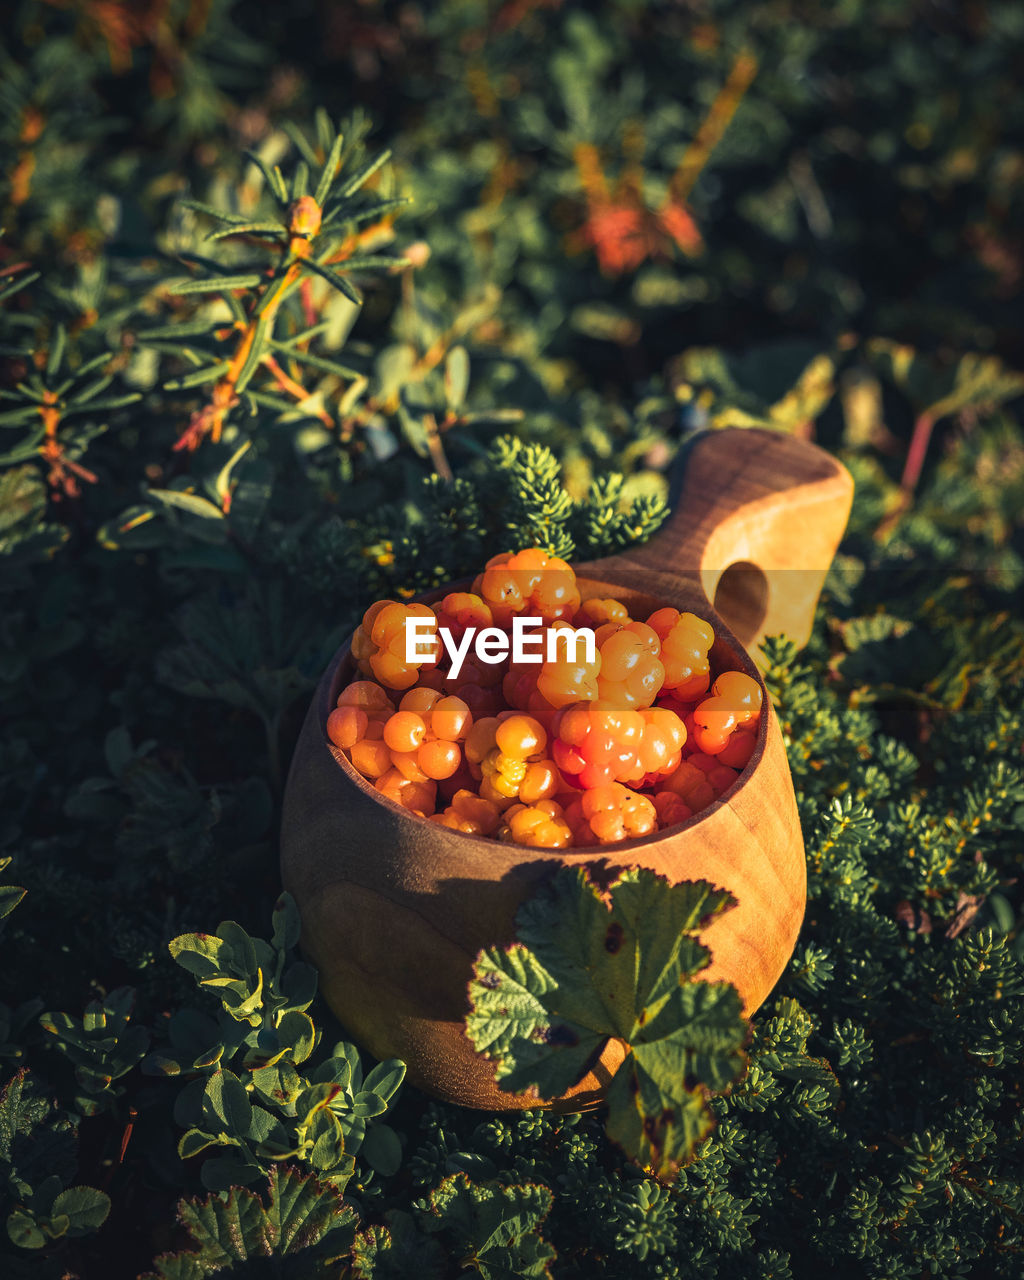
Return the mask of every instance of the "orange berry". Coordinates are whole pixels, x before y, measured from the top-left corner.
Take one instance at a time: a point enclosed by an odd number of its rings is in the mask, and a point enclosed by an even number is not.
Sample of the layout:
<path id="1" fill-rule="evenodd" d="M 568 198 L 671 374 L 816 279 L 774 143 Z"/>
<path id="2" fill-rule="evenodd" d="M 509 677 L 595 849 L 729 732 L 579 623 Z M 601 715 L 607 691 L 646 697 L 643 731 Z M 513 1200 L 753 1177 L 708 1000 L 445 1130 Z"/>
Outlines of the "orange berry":
<path id="1" fill-rule="evenodd" d="M 661 791 L 652 796 L 661 829 L 665 829 L 687 820 L 693 816 L 693 811 L 682 799 L 679 795 L 671 791 Z"/>
<path id="2" fill-rule="evenodd" d="M 436 785 L 432 782 L 415 782 L 405 778 L 397 769 L 392 769 L 378 779 L 375 785 L 377 790 L 404 807 L 422 816 L 433 813 L 436 805 Z"/>
<path id="3" fill-rule="evenodd" d="M 350 749 L 358 740 L 364 736 L 369 722 L 366 712 L 360 707 L 347 705 L 334 708 L 328 717 L 326 727 L 327 735 L 334 744 L 343 749 Z"/>
<path id="4" fill-rule="evenodd" d="M 426 734 L 426 726 L 422 717 L 414 712 L 408 711 L 397 711 L 387 721 L 384 728 L 383 740 L 390 749 L 400 752 L 414 752 L 422 743 Z"/>
<path id="5" fill-rule="evenodd" d="M 495 734 L 495 742 L 501 754 L 522 760 L 543 752 L 547 741 L 547 734 L 543 726 L 536 720 L 529 716 L 514 714 L 498 725 Z"/>
<path id="6" fill-rule="evenodd" d="M 391 752 L 382 740 L 365 739 L 355 743 L 350 752 L 350 759 L 354 768 L 365 777 L 375 779 L 384 775 L 392 766 Z"/>
<path id="7" fill-rule="evenodd" d="M 417 751 L 417 763 L 429 779 L 438 780 L 450 777 L 455 773 L 462 761 L 462 752 L 456 743 L 440 739 L 436 739 L 422 744 Z"/>
<path id="8" fill-rule="evenodd" d="M 363 708 L 371 719 L 389 715 L 395 710 L 394 706 L 384 689 L 373 681 L 358 680 L 349 684 L 340 694 L 337 701 L 338 706 L 351 706 Z"/>
<path id="9" fill-rule="evenodd" d="M 465 737 L 472 725 L 472 715 L 466 702 L 461 697 L 447 696 L 435 703 L 431 711 L 430 724 L 431 732 L 438 738 L 453 742 Z"/>
<path id="10" fill-rule="evenodd" d="M 390 754 L 393 765 L 404 777 L 411 781 L 424 782 L 428 780 L 428 776 L 421 766 L 419 760 L 419 750 L 404 752 L 392 750 Z"/>
<path id="11" fill-rule="evenodd" d="M 561 779 L 553 761 L 546 759 L 529 764 L 519 788 L 519 799 L 527 804 L 534 804 L 539 801 L 554 798 L 561 786 Z"/>
<path id="12" fill-rule="evenodd" d="M 399 710 L 413 712 L 424 717 L 428 714 L 442 696 L 440 690 L 421 684 L 408 690 L 403 696 L 399 704 Z M 421 673 L 422 680 L 427 673 Z M 433 675 L 433 670 L 428 674 Z"/>
<path id="13" fill-rule="evenodd" d="M 728 741 L 723 749 L 718 755 L 718 759 L 722 764 L 738 770 L 744 769 L 749 762 L 756 744 L 756 735 L 753 731 L 745 729 L 737 729 L 730 736 Z"/>

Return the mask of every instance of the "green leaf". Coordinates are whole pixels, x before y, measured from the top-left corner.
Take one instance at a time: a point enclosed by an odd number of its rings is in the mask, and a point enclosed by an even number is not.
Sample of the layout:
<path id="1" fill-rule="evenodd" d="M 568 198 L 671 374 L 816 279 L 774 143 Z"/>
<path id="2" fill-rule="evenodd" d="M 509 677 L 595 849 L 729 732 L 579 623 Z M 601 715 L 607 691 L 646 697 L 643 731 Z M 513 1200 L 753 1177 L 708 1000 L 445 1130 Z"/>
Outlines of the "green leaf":
<path id="1" fill-rule="evenodd" d="M 317 1030 L 311 1018 L 305 1013 L 298 1010 L 288 1010 L 281 1017 L 277 1027 L 278 1036 L 281 1045 L 288 1048 L 293 1061 L 298 1064 L 304 1062 L 312 1053 L 317 1041 Z"/>
<path id="2" fill-rule="evenodd" d="M 445 363 L 444 380 L 446 402 L 449 410 L 457 413 L 463 405 L 469 385 L 470 371 L 470 363 L 468 354 L 464 346 L 456 345 L 449 350 Z"/>
<path id="3" fill-rule="evenodd" d="M 227 1191 L 248 1185 L 258 1180 L 262 1172 L 258 1165 L 236 1156 L 224 1156 L 205 1160 L 200 1172 L 200 1179 L 206 1190 Z"/>
<path id="4" fill-rule="evenodd" d="M 677 400 L 709 402 L 710 425 L 714 428 L 759 426 L 790 431 L 820 416 L 834 394 L 836 364 L 832 356 L 803 341 L 786 339 L 765 343 L 741 355 L 725 353 L 715 348 L 690 348 L 673 361 L 670 374 Z"/>
<path id="5" fill-rule="evenodd" d="M 557 1257 L 554 1250 L 538 1232 L 551 1208 L 554 1199 L 549 1188 L 531 1183 L 507 1186 L 473 1184 L 463 1172 L 445 1179 L 429 1196 L 429 1214 L 421 1214 L 421 1225 L 429 1232 L 444 1232 L 451 1242 L 451 1253 L 473 1267 L 484 1280 L 515 1280 L 520 1277 L 532 1280 L 551 1276 L 550 1265 Z"/>
<path id="6" fill-rule="evenodd" d="M 231 366 L 231 362 L 226 360 L 205 365 L 191 374 L 169 380 L 164 385 L 166 390 L 173 391 L 189 389 L 218 379 L 227 373 Z"/>
<path id="7" fill-rule="evenodd" d="M 401 1166 L 402 1158 L 402 1147 L 398 1136 L 390 1126 L 383 1124 L 377 1124 L 370 1127 L 360 1147 L 360 1155 L 375 1172 L 385 1177 L 393 1176 Z"/>
<path id="8" fill-rule="evenodd" d="M 538 1097 L 558 1097 L 581 1079 L 607 1043 L 608 1031 L 594 1029 L 553 1014 L 544 998 L 557 992 L 557 982 L 528 949 L 516 943 L 504 952 L 497 949 L 480 953 L 474 968 L 474 979 L 470 984 L 470 1010 L 466 1018 L 466 1031 L 477 1050 L 497 1062 L 496 1078 L 503 1089 L 519 1090 L 533 1088 Z"/>
<path id="9" fill-rule="evenodd" d="M 390 1059 L 374 1067 L 363 1082 L 363 1091 L 376 1094 L 386 1103 L 392 1099 L 400 1087 L 405 1077 L 406 1071 L 406 1064 L 398 1059 Z"/>
<path id="10" fill-rule="evenodd" d="M 466 1030 L 477 1049 L 496 1061 L 496 1078 L 503 1089 L 551 1098 L 561 1095 L 586 1075 L 612 1036 L 630 1049 L 609 1090 L 609 1131 L 634 1158 L 670 1178 L 711 1126 L 707 1095 L 725 1088 L 742 1072 L 747 1031 L 738 994 L 730 984 L 707 984 L 696 977 L 710 962 L 710 953 L 696 937 L 735 902 L 730 895 L 703 882 L 672 883 L 650 871 L 636 868 L 620 872 L 603 891 L 585 867 L 561 870 L 517 915 L 518 941 L 506 950 L 481 951 L 474 968 Z"/>
<path id="11" fill-rule="evenodd" d="M 363 299 L 354 286 L 342 275 L 333 270 L 328 266 L 318 262 L 312 258 L 303 259 L 305 266 L 324 279 L 343 294 L 353 303 L 358 306 L 362 305 Z"/>
<path id="12" fill-rule="evenodd" d="M 275 949 L 286 952 L 298 945 L 301 931 L 301 922 L 297 905 L 291 894 L 284 891 L 276 901 L 272 918 L 273 927 L 272 944 Z"/>
<path id="13" fill-rule="evenodd" d="M 211 243 L 235 236 L 250 235 L 265 237 L 270 236 L 280 237 L 286 235 L 286 230 L 280 223 L 266 222 L 245 222 L 211 232 L 206 238 Z"/>
<path id="14" fill-rule="evenodd" d="M 412 376 L 417 359 L 416 348 L 410 343 L 396 343 L 383 348 L 378 354 L 374 363 L 374 394 L 378 399 L 385 400 L 397 395 Z"/>
<path id="15" fill-rule="evenodd" d="M 17 886 L 0 886 L 0 920 L 12 912 L 17 905 L 26 897 L 27 889 Z"/>
<path id="16" fill-rule="evenodd" d="M 49 1242 L 40 1225 L 31 1214 L 22 1209 L 16 1209 L 8 1215 L 7 1224 L 8 1235 L 14 1244 L 24 1249 L 37 1249 L 42 1248 Z"/>
<path id="17" fill-rule="evenodd" d="M 235 386 L 236 393 L 240 395 L 249 384 L 266 352 L 266 345 L 272 329 L 272 324 L 265 311 L 261 311 L 258 315 L 252 341 L 248 352 L 236 379 Z"/>
<path id="18" fill-rule="evenodd" d="M 46 376 L 49 381 L 55 378 L 63 360 L 66 346 L 67 330 L 63 324 L 57 323 L 54 329 L 46 366 Z"/>
<path id="19" fill-rule="evenodd" d="M 354 1273 L 357 1280 L 439 1280 L 446 1274 L 445 1255 L 439 1243 L 418 1230 L 411 1216 L 400 1210 L 388 1210 L 384 1215 L 384 1225 L 371 1226 L 357 1236 L 352 1251 Z"/>
<path id="20" fill-rule="evenodd" d="M 267 343 L 271 350 L 283 352 L 290 359 L 297 362 L 344 379 L 359 378 L 358 372 L 333 360 L 320 356 L 308 351 L 297 349 L 290 344 L 272 340 Z M 289 409 L 295 409 L 295 404 L 289 404 Z"/>
<path id="21" fill-rule="evenodd" d="M 341 190 L 340 195 L 342 199 L 346 199 L 353 194 L 376 172 L 390 159 L 391 154 L 390 150 L 386 150 L 347 180 Z"/>
<path id="22" fill-rule="evenodd" d="M 232 276 L 214 276 L 201 279 L 177 282 L 169 287 L 168 292 L 177 295 L 187 295 L 241 289 L 255 288 L 263 282 L 263 278 L 257 273 L 246 273 Z"/>
<path id="23" fill-rule="evenodd" d="M 191 1158 L 212 1146 L 218 1145 L 218 1138 L 207 1134 L 196 1128 L 190 1128 L 183 1135 L 179 1141 L 177 1149 L 179 1157 L 183 1160 Z"/>
<path id="24" fill-rule="evenodd" d="M 89 1186 L 76 1186 L 63 1191 L 56 1197 L 51 1211 L 51 1215 L 65 1215 L 68 1220 L 67 1234 L 71 1236 L 84 1235 L 99 1228 L 107 1218 L 111 1207 L 111 1200 L 104 1192 Z"/>
<path id="25" fill-rule="evenodd" d="M 874 338 L 865 343 L 868 360 L 880 374 L 899 387 L 910 400 L 916 413 L 935 420 L 971 407 L 994 407 L 1024 394 L 1024 374 L 1008 369 L 998 357 L 973 353 L 964 354 L 955 364 L 943 366 L 909 346 L 884 338 Z"/>
<path id="26" fill-rule="evenodd" d="M 240 445 L 217 475 L 214 485 L 215 492 L 222 505 L 230 498 L 230 488 L 231 474 L 234 468 L 251 447 L 252 441 L 246 440 Z"/>
<path id="27" fill-rule="evenodd" d="M 245 151 L 245 156 L 261 173 L 269 189 L 281 203 L 287 203 L 288 197 L 287 187 L 279 169 L 276 165 L 271 168 L 255 152 Z"/>
<path id="28" fill-rule="evenodd" d="M 336 176 L 344 141 L 343 134 L 337 133 L 334 138 L 322 169 L 314 195 L 315 202 L 322 207 L 325 203 L 332 185 Z"/>
<path id="29" fill-rule="evenodd" d="M 148 489 L 149 495 L 164 504 L 184 511 L 207 520 L 223 520 L 224 516 L 221 510 L 207 499 L 197 495 L 174 490 L 166 490 Z"/>
<path id="30" fill-rule="evenodd" d="M 172 957 L 181 966 L 198 977 L 203 978 L 218 974 L 227 963 L 230 956 L 230 949 L 221 938 L 210 934 L 185 934 L 173 939 L 168 945 Z"/>

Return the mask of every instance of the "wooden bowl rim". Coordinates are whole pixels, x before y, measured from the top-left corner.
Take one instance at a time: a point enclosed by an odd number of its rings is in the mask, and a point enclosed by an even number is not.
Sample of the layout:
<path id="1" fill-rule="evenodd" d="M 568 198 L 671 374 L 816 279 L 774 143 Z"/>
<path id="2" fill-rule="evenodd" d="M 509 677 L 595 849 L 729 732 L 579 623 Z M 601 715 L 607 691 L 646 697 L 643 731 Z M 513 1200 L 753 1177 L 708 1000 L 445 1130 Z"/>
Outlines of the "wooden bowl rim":
<path id="1" fill-rule="evenodd" d="M 713 626 L 717 643 L 723 643 L 741 663 L 743 672 L 756 679 L 762 690 L 763 702 L 757 737 L 751 758 L 734 783 L 707 807 L 683 822 L 662 830 L 615 844 L 566 849 L 548 849 L 530 846 L 515 846 L 534 859 L 593 861 L 598 856 L 615 865 L 621 852 L 643 848 L 696 828 L 734 798 L 751 779 L 766 750 L 770 704 L 770 699 L 762 677 L 746 651 L 709 604 L 699 615 Z M 343 749 L 332 743 L 327 736 L 326 721 L 337 700 L 341 672 L 351 657 L 351 635 L 331 658 L 317 691 L 317 725 L 322 743 L 348 781 L 356 785 L 365 795 L 400 819 L 436 828 L 446 836 L 472 842 L 484 850 L 492 850 L 496 842 L 492 837 L 475 835 L 440 826 L 408 810 L 380 792 L 352 766 Z M 465 579 L 417 596 L 415 600 L 428 603 L 452 591 L 463 590 L 473 580 Z M 587 579 L 585 569 L 577 580 Z"/>

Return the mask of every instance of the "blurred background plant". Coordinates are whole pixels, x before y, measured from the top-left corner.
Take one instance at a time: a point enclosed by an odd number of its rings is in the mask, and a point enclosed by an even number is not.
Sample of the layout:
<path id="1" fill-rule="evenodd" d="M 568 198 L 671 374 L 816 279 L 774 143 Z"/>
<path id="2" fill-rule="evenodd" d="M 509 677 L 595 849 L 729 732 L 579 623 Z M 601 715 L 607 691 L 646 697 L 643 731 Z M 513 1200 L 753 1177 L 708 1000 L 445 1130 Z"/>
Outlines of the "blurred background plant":
<path id="1" fill-rule="evenodd" d="M 199 1276 L 277 1256 L 298 1274 L 446 1275 L 467 1260 L 484 1275 L 918 1276 L 1018 1277 L 1022 1244 L 1020 1055 L 1022 638 L 1024 135 L 1019 4 L 716 2 L 698 8 L 665 0 L 395 0 L 244 6 L 229 0 L 19 0 L 0 33 L 0 743 L 0 1057 L 0 1187 L 5 1189 L 3 1264 L 12 1275 Z M 770 677 L 801 798 L 811 871 L 811 911 L 792 966 L 755 1025 L 746 1078 L 711 1108 L 719 1126 L 671 1190 L 626 1163 L 591 1117 L 484 1117 L 433 1104 L 360 1057 L 309 989 L 278 991 L 293 931 L 261 940 L 276 899 L 278 799 L 307 696 L 322 666 L 365 604 L 470 572 L 491 552 L 539 541 L 564 555 L 598 556 L 651 534 L 664 516 L 671 462 L 693 432 L 731 424 L 787 430 L 837 451 L 858 481 L 854 514 L 806 653 L 775 644 Z M 179 958 L 220 919 L 224 991 L 268 1001 L 245 1022 L 209 995 L 203 1010 Z M 192 1077 L 186 1102 L 151 1067 Z"/>

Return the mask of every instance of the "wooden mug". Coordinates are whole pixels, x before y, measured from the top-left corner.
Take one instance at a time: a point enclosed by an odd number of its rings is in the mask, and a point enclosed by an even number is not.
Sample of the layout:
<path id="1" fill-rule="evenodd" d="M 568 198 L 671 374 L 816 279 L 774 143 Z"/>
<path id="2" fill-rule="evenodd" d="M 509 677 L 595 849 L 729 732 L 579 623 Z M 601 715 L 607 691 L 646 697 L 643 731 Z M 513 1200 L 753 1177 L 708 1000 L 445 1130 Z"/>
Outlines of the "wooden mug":
<path id="1" fill-rule="evenodd" d="M 804 851 L 792 782 L 777 719 L 766 695 L 753 757 L 734 785 L 711 806 L 674 828 L 616 846 L 583 850 L 542 850 L 466 835 L 422 819 L 381 796 L 326 737 L 326 721 L 342 688 L 357 675 L 347 642 L 335 655 L 319 683 L 295 749 L 284 802 L 281 869 L 284 887 L 294 895 L 301 915 L 303 951 L 320 972 L 320 988 L 332 1010 L 358 1043 L 378 1058 L 399 1057 L 407 1063 L 409 1081 L 446 1101 L 490 1110 L 538 1106 L 536 1098 L 499 1091 L 491 1063 L 475 1052 L 463 1029 L 472 964 L 480 949 L 512 941 L 516 910 L 538 879 L 554 869 L 604 858 L 614 866 L 643 866 L 677 881 L 702 879 L 731 892 L 739 905 L 710 923 L 703 937 L 713 956 L 704 978 L 735 983 L 749 1015 L 765 1000 L 792 955 L 807 899 Z M 817 447 L 777 433 L 755 429 L 730 429 L 700 434 L 687 450 L 673 512 L 660 532 L 645 545 L 602 560 L 575 565 L 582 598 L 615 595 L 640 619 L 662 605 L 693 612 L 714 625 L 713 667 L 761 677 L 746 649 L 781 631 L 803 644 L 809 636 L 821 584 L 844 531 L 852 500 L 852 478 L 834 458 Z M 626 1050 L 613 1039 L 592 1071 L 553 1106 L 578 1110 L 598 1102 Z"/>

